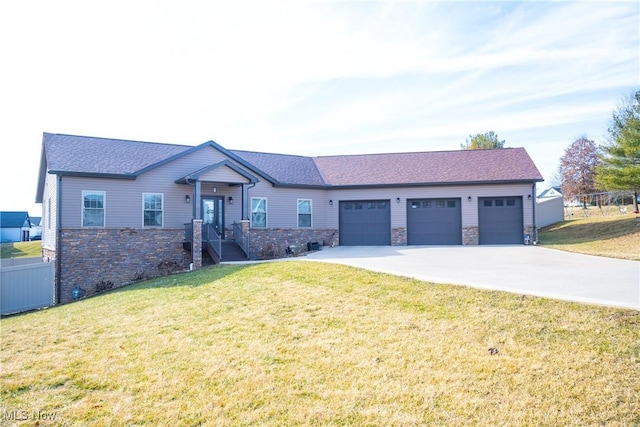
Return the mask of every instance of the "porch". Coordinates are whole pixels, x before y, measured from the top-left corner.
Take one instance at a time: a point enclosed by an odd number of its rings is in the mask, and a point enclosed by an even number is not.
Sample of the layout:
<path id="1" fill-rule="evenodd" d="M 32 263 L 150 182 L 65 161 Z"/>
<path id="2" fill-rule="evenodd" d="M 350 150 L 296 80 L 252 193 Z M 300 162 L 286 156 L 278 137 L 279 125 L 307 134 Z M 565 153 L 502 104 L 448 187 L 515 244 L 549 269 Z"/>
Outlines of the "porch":
<path id="1" fill-rule="evenodd" d="M 248 259 L 249 251 L 248 190 L 258 182 L 257 178 L 227 159 L 195 171 L 175 181 L 178 184 L 192 186 L 192 193 L 185 196 L 185 203 L 192 203 L 192 221 L 186 224 L 183 247 L 192 252 L 192 268 L 200 268 L 202 264 L 202 256 L 203 252 L 209 255 L 214 263 L 244 259 Z M 233 221 L 231 227 L 226 223 Z"/>
<path id="2" fill-rule="evenodd" d="M 250 234 L 248 230 L 248 221 L 234 222 L 231 228 L 231 235 L 226 238 L 220 233 L 216 229 L 211 223 L 203 223 L 202 220 L 195 219 L 190 223 L 186 223 L 183 245 L 184 249 L 192 252 L 192 256 L 194 260 L 193 264 L 194 268 L 199 268 L 202 264 L 202 253 L 207 253 L 215 265 L 223 261 L 240 261 L 249 259 L 250 238 Z M 200 262 L 197 261 L 197 255 L 200 255 Z M 200 231 L 196 230 L 200 227 Z M 200 234 L 200 238 L 196 237 Z"/>

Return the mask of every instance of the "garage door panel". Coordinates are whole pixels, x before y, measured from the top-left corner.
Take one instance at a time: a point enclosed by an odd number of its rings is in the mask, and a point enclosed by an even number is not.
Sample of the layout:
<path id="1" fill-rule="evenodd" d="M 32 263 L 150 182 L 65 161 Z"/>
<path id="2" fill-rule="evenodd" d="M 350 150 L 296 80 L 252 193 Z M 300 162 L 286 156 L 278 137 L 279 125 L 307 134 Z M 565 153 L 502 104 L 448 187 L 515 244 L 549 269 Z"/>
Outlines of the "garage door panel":
<path id="1" fill-rule="evenodd" d="M 479 198 L 478 202 L 479 232 L 479 240 L 480 244 L 521 244 L 523 241 L 523 206 L 521 197 L 493 197 L 489 198 Z"/>
<path id="2" fill-rule="evenodd" d="M 391 241 L 390 200 L 367 200 L 365 201 L 340 201 L 339 206 L 340 211 L 339 220 L 340 246 L 367 246 L 390 245 Z"/>
<path id="3" fill-rule="evenodd" d="M 413 199 L 407 201 L 407 237 L 409 245 L 458 245 L 462 243 L 461 208 L 461 203 L 460 199 Z"/>

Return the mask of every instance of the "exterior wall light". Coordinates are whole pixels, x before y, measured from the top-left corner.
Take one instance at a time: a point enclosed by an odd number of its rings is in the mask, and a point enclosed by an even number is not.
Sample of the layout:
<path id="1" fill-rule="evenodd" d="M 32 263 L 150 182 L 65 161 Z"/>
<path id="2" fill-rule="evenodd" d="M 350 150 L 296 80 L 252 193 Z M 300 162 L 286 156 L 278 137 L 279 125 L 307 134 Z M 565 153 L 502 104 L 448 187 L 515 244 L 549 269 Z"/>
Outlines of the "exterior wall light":
<path id="1" fill-rule="evenodd" d="M 470 196 L 468 196 L 468 201 L 471 202 L 472 201 L 472 197 Z"/>
<path id="2" fill-rule="evenodd" d="M 400 197 L 397 197 L 396 202 L 399 203 L 400 203 L 401 200 Z"/>
<path id="3" fill-rule="evenodd" d="M 229 204 L 233 204 L 233 197 L 231 196 L 229 196 L 228 199 Z"/>
<path id="4" fill-rule="evenodd" d="M 332 206 L 333 205 L 333 201 L 331 198 L 329 201 L 329 205 Z"/>
<path id="5" fill-rule="evenodd" d="M 186 195 L 185 198 L 185 203 L 189 204 L 190 202 L 191 204 L 191 199 L 189 195 Z"/>
<path id="6" fill-rule="evenodd" d="M 528 200 L 531 200 L 532 198 L 532 196 L 530 195 L 528 195 Z"/>

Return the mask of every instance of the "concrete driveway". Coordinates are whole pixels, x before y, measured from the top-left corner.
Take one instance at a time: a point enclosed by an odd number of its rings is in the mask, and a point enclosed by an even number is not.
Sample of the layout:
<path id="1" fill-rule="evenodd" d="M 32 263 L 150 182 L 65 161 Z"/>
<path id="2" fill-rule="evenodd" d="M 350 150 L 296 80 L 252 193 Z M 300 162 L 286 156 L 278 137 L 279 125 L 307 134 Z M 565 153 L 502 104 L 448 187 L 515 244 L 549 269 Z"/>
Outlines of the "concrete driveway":
<path id="1" fill-rule="evenodd" d="M 304 260 L 339 263 L 438 283 L 458 284 L 476 287 L 599 305 L 629 308 L 640 310 L 640 262 L 620 260 L 565 252 L 536 246 L 511 245 L 505 246 L 408 246 L 342 247 L 328 248 L 309 254 Z"/>

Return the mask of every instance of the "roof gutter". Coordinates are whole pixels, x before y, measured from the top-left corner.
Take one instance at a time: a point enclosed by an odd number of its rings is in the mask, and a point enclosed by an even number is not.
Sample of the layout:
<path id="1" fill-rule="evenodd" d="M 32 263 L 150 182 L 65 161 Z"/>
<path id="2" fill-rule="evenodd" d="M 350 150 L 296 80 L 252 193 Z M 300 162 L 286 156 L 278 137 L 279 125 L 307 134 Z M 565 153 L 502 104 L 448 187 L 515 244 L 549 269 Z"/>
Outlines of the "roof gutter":
<path id="1" fill-rule="evenodd" d="M 460 186 L 461 185 L 467 186 L 472 185 L 489 185 L 496 184 L 500 185 L 509 184 L 516 184 L 531 183 L 532 179 L 523 179 L 521 180 L 484 181 L 470 181 L 466 182 L 462 181 L 452 182 L 436 182 L 414 183 L 364 184 L 330 185 L 332 184 L 320 185 L 293 184 L 281 183 L 273 184 L 273 187 L 288 188 L 300 188 L 313 189 L 332 190 L 355 189 L 380 188 L 395 188 L 418 187 Z M 540 182 L 544 179 L 534 179 L 534 182 Z"/>
<path id="2" fill-rule="evenodd" d="M 118 179 L 135 180 L 138 176 L 133 174 L 128 173 L 124 174 L 104 173 L 81 172 L 71 171 L 65 171 L 51 170 L 47 172 L 50 174 L 55 174 L 59 176 L 67 176 L 86 177 L 105 178 Z"/>

